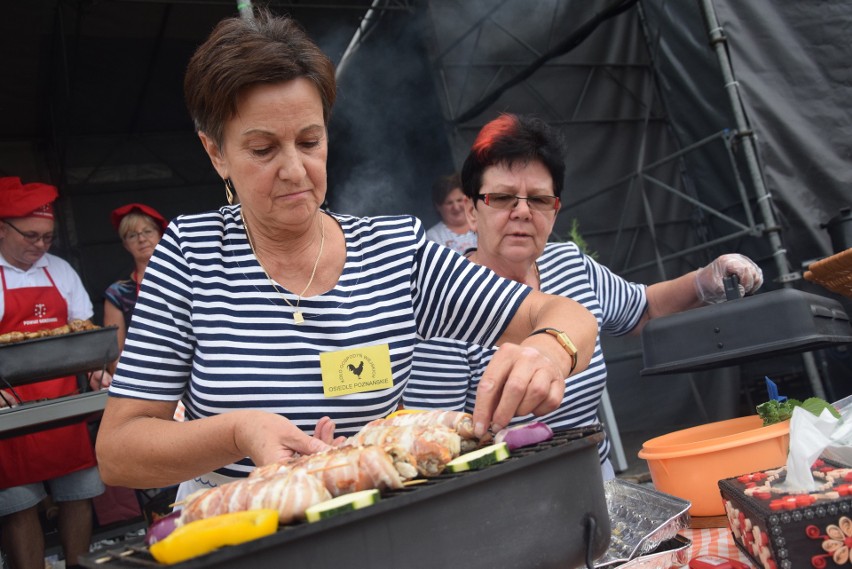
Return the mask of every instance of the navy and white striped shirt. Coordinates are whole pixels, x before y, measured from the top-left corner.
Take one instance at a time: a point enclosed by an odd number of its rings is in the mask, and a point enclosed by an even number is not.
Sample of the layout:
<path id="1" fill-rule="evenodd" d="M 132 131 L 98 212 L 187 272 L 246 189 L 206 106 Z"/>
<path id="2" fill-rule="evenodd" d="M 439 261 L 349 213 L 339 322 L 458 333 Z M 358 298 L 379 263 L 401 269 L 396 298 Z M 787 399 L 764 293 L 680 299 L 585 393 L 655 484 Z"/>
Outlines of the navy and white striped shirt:
<path id="1" fill-rule="evenodd" d="M 212 212 L 178 217 L 170 225 L 148 264 L 120 363 L 110 388 L 110 395 L 165 401 L 185 401 L 187 421 L 247 407 L 279 413 L 310 433 L 321 416 L 328 415 L 337 423 L 336 435 L 352 435 L 367 422 L 395 410 L 410 372 L 413 348 L 417 341 L 440 335 L 492 346 L 531 289 L 479 267 L 447 248 L 426 240 L 420 220 L 410 216 L 363 218 L 330 214 L 344 230 L 347 256 L 340 280 L 331 291 L 299 301 L 306 322 L 296 326 L 292 309 L 270 283 L 249 247 L 238 204 Z M 334 397 L 324 397 L 319 353 L 385 344 L 389 345 L 393 388 Z M 243 476 L 252 468 L 248 460 L 217 471 L 228 476 Z M 298 296 L 287 291 L 287 299 L 295 305 Z"/>
<path id="2" fill-rule="evenodd" d="M 542 292 L 570 298 L 585 306 L 596 318 L 601 332 L 613 335 L 624 335 L 637 325 L 647 305 L 646 286 L 626 281 L 581 252 L 575 243 L 548 243 L 537 261 L 540 274 L 540 287 Z M 419 344 L 416 348 L 411 376 L 404 393 L 404 405 L 408 408 L 435 408 L 472 411 L 477 387 L 485 368 L 496 349 L 449 339 L 438 338 Z M 597 410 L 606 382 L 606 368 L 598 336 L 589 368 L 567 379 L 562 405 L 552 413 L 536 419 L 531 415 L 514 419 L 513 424 L 534 420 L 543 421 L 556 430 L 598 423 Z M 609 442 L 605 439 L 598 448 L 602 462 L 609 452 Z"/>

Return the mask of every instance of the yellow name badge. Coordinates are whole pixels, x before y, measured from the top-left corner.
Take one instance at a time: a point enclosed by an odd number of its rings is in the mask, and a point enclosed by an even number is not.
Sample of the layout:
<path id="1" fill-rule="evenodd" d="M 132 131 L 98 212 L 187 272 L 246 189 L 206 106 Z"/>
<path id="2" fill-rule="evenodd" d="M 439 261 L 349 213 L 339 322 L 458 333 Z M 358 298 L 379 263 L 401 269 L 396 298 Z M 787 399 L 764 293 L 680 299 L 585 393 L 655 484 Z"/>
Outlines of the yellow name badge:
<path id="1" fill-rule="evenodd" d="M 326 397 L 333 397 L 355 393 L 373 391 L 393 387 L 389 349 L 387 344 L 379 345 L 332 352 L 325 352 L 320 354 L 323 389 Z"/>

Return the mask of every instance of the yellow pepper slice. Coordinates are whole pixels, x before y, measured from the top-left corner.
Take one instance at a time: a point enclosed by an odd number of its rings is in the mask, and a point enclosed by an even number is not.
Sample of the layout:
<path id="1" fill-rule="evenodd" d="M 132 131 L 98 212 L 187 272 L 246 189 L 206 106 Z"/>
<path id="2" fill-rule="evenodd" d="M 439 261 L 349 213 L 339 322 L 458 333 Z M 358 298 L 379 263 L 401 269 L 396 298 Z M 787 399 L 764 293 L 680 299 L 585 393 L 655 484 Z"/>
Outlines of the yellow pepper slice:
<path id="1" fill-rule="evenodd" d="M 413 409 L 399 409 L 384 417 L 388 419 L 401 415 L 416 413 L 420 413 L 425 412 L 425 410 Z"/>
<path id="2" fill-rule="evenodd" d="M 274 533 L 278 526 L 278 512 L 273 509 L 261 509 L 223 514 L 191 522 L 177 528 L 165 538 L 149 546 L 150 553 L 158 562 L 166 564 L 175 564 L 210 552 L 223 546 L 243 543 Z"/>

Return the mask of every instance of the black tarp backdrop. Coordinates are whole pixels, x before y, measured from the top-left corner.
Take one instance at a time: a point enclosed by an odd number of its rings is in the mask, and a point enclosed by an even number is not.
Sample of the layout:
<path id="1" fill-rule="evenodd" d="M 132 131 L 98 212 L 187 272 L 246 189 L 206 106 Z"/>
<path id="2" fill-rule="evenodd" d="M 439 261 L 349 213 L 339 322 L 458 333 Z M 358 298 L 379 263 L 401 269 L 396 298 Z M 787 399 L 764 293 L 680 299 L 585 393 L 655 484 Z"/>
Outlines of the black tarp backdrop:
<path id="1" fill-rule="evenodd" d="M 844 39 L 852 27 L 852 4 L 834 1 L 807 3 L 715 0 L 711 3 L 728 42 L 728 49 L 745 113 L 756 137 L 761 172 L 773 205 L 791 275 L 802 269 L 803 264 L 831 253 L 828 237 L 820 225 L 852 202 L 852 113 L 848 105 L 852 92 L 851 45 Z M 652 52 L 654 40 L 659 46 L 654 60 L 658 79 L 657 85 L 679 147 L 683 148 L 720 129 L 736 129 L 718 62 L 708 42 L 707 24 L 698 9 L 700 2 L 642 1 Z M 685 175 L 694 186 L 701 201 L 732 214 L 734 180 L 725 154 L 718 144 L 684 155 Z M 741 368 L 744 396 L 733 400 L 743 413 L 765 398 L 763 376 L 775 377 L 796 397 L 811 395 L 799 356 L 790 357 L 753 362 Z M 849 351 L 846 346 L 816 351 L 815 355 L 829 398 L 838 398 L 851 393 Z M 766 289 L 778 288 L 779 271 L 769 256 L 772 252 L 765 237 L 745 237 L 712 251 L 737 250 L 758 259 L 767 277 Z M 838 298 L 850 312 L 850 301 L 799 279 L 791 284 L 796 288 Z M 725 231 L 719 221 L 703 216 L 699 219 L 709 240 Z M 654 393 L 665 393 L 666 378 L 643 378 L 639 383 Z M 742 153 L 734 141 L 734 152 L 741 177 L 747 178 Z M 753 186 L 745 180 L 754 214 L 761 222 Z M 625 393 L 640 387 L 628 386 L 630 373 L 620 375 Z M 694 397 L 687 393 L 681 400 L 687 408 L 694 410 Z M 710 395 L 713 384 L 697 382 L 699 389 Z M 627 417 L 637 417 L 641 414 L 620 413 Z"/>
<path id="2" fill-rule="evenodd" d="M 849 102 L 852 91 L 852 45 L 842 39 L 852 31 L 852 5 L 842 0 L 800 3 L 763 0 L 744 2 L 713 0 L 713 6 L 727 38 L 732 64 L 749 122 L 756 133 L 763 176 L 782 220 L 784 242 L 794 268 L 800 268 L 802 262 L 832 253 L 827 235 L 819 225 L 852 203 L 852 113 Z M 697 9 L 698 2 L 675 2 L 663 0 L 643 0 L 652 35 L 659 33 L 661 49 L 655 64 L 661 79 L 659 84 L 672 127 L 683 146 L 719 128 L 730 128 L 733 121 L 716 59 L 709 48 L 706 24 Z M 727 165 L 707 159 L 713 154 L 687 155 L 687 171 L 697 180 L 715 178 L 708 170 L 725 171 Z M 707 200 L 725 200 L 722 189 L 701 196 Z"/>
<path id="3" fill-rule="evenodd" d="M 616 0 L 426 0 L 418 2 L 391 2 L 340 77 L 340 96 L 330 124 L 329 199 L 332 209 L 357 215 L 410 212 L 435 221 L 427 195 L 432 179 L 459 164 L 479 126 L 500 111 L 534 112 L 556 122 L 559 104 L 582 101 L 562 123 L 569 132 L 568 209 L 560 215 L 558 230 L 563 236 L 572 218 L 580 218 L 583 235 L 605 263 L 635 281 L 650 282 L 690 270 L 723 251 L 741 251 L 760 261 L 772 289 L 778 274 L 765 237 L 745 236 L 683 257 L 673 256 L 683 248 L 703 245 L 727 231 L 726 225 L 650 183 L 634 184 L 621 178 L 706 138 L 736 127 L 698 0 L 641 0 L 636 7 L 604 23 L 555 67 L 539 70 L 476 119 L 455 129 L 441 101 L 454 80 L 474 88 L 469 104 L 493 88 L 488 69 L 495 59 L 505 75 L 524 66 L 527 47 L 547 48 Z M 236 2 L 184 0 L 35 0 L 2 3 L 0 72 L 0 174 L 53 182 L 61 187 L 61 238 L 56 251 L 78 267 L 97 305 L 104 286 L 131 267 L 108 221 L 108 211 L 131 200 L 152 204 L 168 216 L 215 207 L 224 202 L 221 184 L 198 143 L 183 105 L 181 77 L 188 56 L 219 18 L 236 14 Z M 791 270 L 828 252 L 828 238 L 818 225 L 852 202 L 850 159 L 852 81 L 850 77 L 852 4 L 844 1 L 790 2 L 713 0 L 730 52 L 744 107 L 757 137 L 762 176 L 772 196 Z M 676 376 L 638 379 L 638 342 L 622 339 L 607 344 L 613 402 L 623 428 L 650 429 L 701 421 L 689 383 Z M 737 139 L 717 139 L 649 173 L 694 198 L 742 221 L 737 177 L 745 179 L 749 208 L 756 213 L 757 199 L 745 175 Z M 269 3 L 273 12 L 293 14 L 337 62 L 372 1 L 339 3 L 306 1 Z M 458 58 L 443 85 L 436 75 L 435 45 L 449 34 L 464 34 L 481 19 L 504 34 L 471 33 L 474 44 L 461 43 L 468 58 Z M 849 393 L 847 356 L 841 351 L 824 356 L 825 368 L 841 378 L 836 395 Z M 738 402 L 738 394 L 717 389 L 721 383 L 697 380 L 702 397 L 724 401 L 715 407 L 729 409 Z M 795 359 L 771 366 L 779 375 L 800 376 Z M 759 378 L 769 363 L 742 372 Z M 733 171 L 725 142 L 730 145 L 739 173 Z M 659 267 L 654 254 L 673 255 Z M 646 239 L 653 229 L 657 244 Z"/>

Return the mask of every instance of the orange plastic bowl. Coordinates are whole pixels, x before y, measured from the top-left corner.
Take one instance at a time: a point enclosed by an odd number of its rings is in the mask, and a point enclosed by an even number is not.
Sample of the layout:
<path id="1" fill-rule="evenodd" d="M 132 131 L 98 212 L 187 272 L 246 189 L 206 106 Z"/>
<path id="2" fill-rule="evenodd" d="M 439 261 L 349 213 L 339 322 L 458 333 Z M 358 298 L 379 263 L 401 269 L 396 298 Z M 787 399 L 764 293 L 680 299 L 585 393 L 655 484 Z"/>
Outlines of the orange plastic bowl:
<path id="1" fill-rule="evenodd" d="M 647 461 L 653 482 L 657 490 L 691 501 L 689 513 L 693 516 L 717 516 L 725 513 L 718 485 L 719 480 L 744 474 L 778 467 L 785 464 L 789 446 L 789 421 L 764 427 L 758 414 L 699 426 L 678 431 L 646 441 L 637 456 Z"/>

